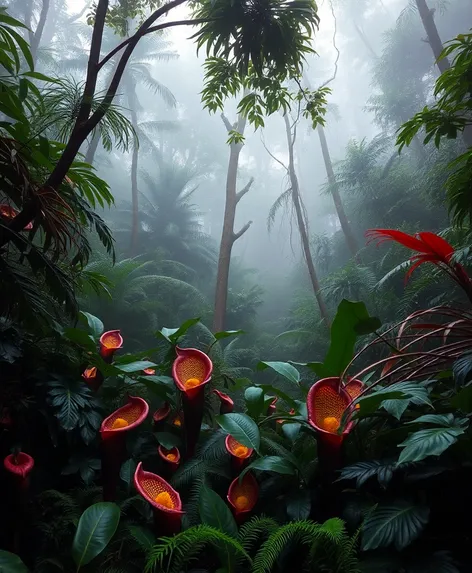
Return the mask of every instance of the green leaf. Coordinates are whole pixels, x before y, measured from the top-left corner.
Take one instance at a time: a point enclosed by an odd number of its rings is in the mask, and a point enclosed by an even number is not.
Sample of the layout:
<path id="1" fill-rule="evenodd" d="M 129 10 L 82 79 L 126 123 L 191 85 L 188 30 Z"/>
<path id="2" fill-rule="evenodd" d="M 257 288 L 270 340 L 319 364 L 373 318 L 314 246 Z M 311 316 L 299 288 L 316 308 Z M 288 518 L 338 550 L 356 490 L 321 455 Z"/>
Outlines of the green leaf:
<path id="1" fill-rule="evenodd" d="M 290 381 L 298 384 L 300 381 L 300 374 L 296 368 L 290 364 L 285 362 L 266 362 L 262 361 L 257 364 L 257 370 L 263 370 L 267 368 L 270 368 Z"/>
<path id="2" fill-rule="evenodd" d="M 79 316 L 82 321 L 86 323 L 92 336 L 96 339 L 98 339 L 104 331 L 104 326 L 101 320 L 95 316 L 89 313 L 83 311 L 79 311 Z"/>
<path id="3" fill-rule="evenodd" d="M 428 521 L 429 517 L 429 508 L 425 506 L 419 506 L 411 504 L 405 500 L 400 500 L 392 504 L 384 505 L 379 505 L 372 513 L 368 515 L 363 524 L 362 541 L 362 549 L 366 551 L 388 546 L 394 544 L 397 550 L 401 551 L 420 535 Z"/>
<path id="4" fill-rule="evenodd" d="M 287 514 L 290 520 L 294 521 L 298 521 L 308 519 L 311 509 L 311 501 L 310 494 L 309 490 L 298 490 L 287 499 Z"/>
<path id="5" fill-rule="evenodd" d="M 93 337 L 89 334 L 83 330 L 75 328 L 68 328 L 64 330 L 63 334 L 66 338 L 75 343 L 83 347 L 88 350 L 96 351 L 96 343 Z"/>
<path id="6" fill-rule="evenodd" d="M 263 411 L 265 402 L 264 399 L 264 391 L 259 387 L 250 386 L 252 387 L 247 388 L 244 395 L 247 409 L 248 413 L 252 418 L 257 419 Z"/>
<path id="7" fill-rule="evenodd" d="M 439 456 L 452 445 L 457 442 L 458 437 L 465 432 L 464 427 L 446 427 L 430 428 L 418 431 L 412 434 L 402 443 L 398 447 L 404 448 L 399 457 L 398 463 L 413 462 L 418 462 L 430 456 Z"/>
<path id="8" fill-rule="evenodd" d="M 120 470 L 120 477 L 122 481 L 126 484 L 128 492 L 130 490 L 132 485 L 137 465 L 133 459 L 129 459 L 123 463 Z"/>
<path id="9" fill-rule="evenodd" d="M 446 427 L 466 426 L 468 424 L 468 420 L 465 418 L 455 418 L 453 414 L 450 413 L 446 414 L 431 414 L 423 415 L 407 423 L 412 424 L 424 423 L 433 424 L 439 424 Z"/>
<path id="10" fill-rule="evenodd" d="M 363 302 L 354 302 L 343 299 L 339 305 L 331 327 L 331 338 L 330 347 L 323 363 L 323 368 L 317 373 L 321 376 L 339 376 L 350 362 L 353 356 L 355 344 L 358 335 L 371 333 L 378 329 L 380 325 L 380 320 L 370 317 L 365 305 Z"/>
<path id="11" fill-rule="evenodd" d="M 201 490 L 199 502 L 199 511 L 200 517 L 203 523 L 212 526 L 219 530 L 236 539 L 238 536 L 238 528 L 231 512 L 227 505 L 218 494 L 209 488 L 204 486 Z"/>
<path id="12" fill-rule="evenodd" d="M 174 345 L 178 342 L 178 339 L 186 333 L 191 327 L 199 322 L 201 318 L 194 318 L 186 321 L 177 329 L 162 328 L 161 330 L 156 332 L 156 336 L 160 336 L 166 340 L 170 343 Z"/>
<path id="13" fill-rule="evenodd" d="M 388 400 L 394 400 L 403 399 L 407 397 L 403 392 L 399 391 L 390 390 L 390 387 L 386 387 L 378 390 L 372 393 L 355 400 L 354 403 L 360 407 L 354 411 L 354 415 L 357 416 L 369 415 L 377 411 L 384 402 Z"/>
<path id="14" fill-rule="evenodd" d="M 248 448 L 252 448 L 256 451 L 258 451 L 260 446 L 260 433 L 257 425 L 248 415 L 237 413 L 231 413 L 227 414 L 216 416 L 216 421 L 223 430 L 224 430 L 240 443 Z"/>
<path id="15" fill-rule="evenodd" d="M 258 384 L 257 386 L 263 389 L 265 393 L 269 393 L 279 397 L 283 400 L 292 408 L 296 409 L 297 405 L 296 401 L 292 398 L 286 393 L 277 388 L 272 385 L 264 384 Z"/>
<path id="16" fill-rule="evenodd" d="M 399 382 L 387 387 L 389 391 L 400 391 L 404 393 L 406 397 L 399 399 L 391 399 L 383 401 L 381 405 L 386 411 L 399 420 L 410 404 L 419 405 L 425 405 L 432 407 L 426 387 L 415 382 Z"/>
<path id="17" fill-rule="evenodd" d="M 16 555 L 7 551 L 0 550 L 0 573 L 29 573 L 29 570 L 19 557 Z"/>
<path id="18" fill-rule="evenodd" d="M 158 365 L 150 361 L 142 360 L 137 361 L 126 364 L 115 364 L 114 367 L 123 372 L 130 373 L 141 371 L 148 368 L 153 368 Z"/>
<path id="19" fill-rule="evenodd" d="M 268 471 L 280 474 L 289 475 L 295 474 L 295 466 L 288 460 L 280 456 L 264 456 L 255 460 L 242 471 L 239 477 L 242 478 L 249 470 L 254 469 L 262 471 Z"/>
<path id="20" fill-rule="evenodd" d="M 244 334 L 244 330 L 230 330 L 228 331 L 224 331 L 218 332 L 213 335 L 217 341 L 228 337 L 237 336 Z"/>
<path id="21" fill-rule="evenodd" d="M 297 423 L 291 423 L 285 422 L 282 426 L 282 432 L 285 436 L 288 439 L 292 442 L 295 442 L 299 435 L 300 434 L 301 424 Z"/>
<path id="22" fill-rule="evenodd" d="M 45 75 L 39 72 L 34 71 L 30 71 L 22 74 L 24 76 L 43 81 L 51 83 L 60 83 L 55 79 Z"/>
<path id="23" fill-rule="evenodd" d="M 181 447 L 181 439 L 177 436 L 169 432 L 155 432 L 154 434 L 157 440 L 164 448 L 169 450 L 175 447 Z"/>
<path id="24" fill-rule="evenodd" d="M 392 461 L 383 459 L 381 460 L 361 461 L 346 467 L 342 469 L 340 478 L 336 481 L 351 479 L 356 479 L 356 488 L 360 488 L 367 480 L 376 475 L 380 486 L 386 487 L 391 480 L 394 472 L 398 468 L 398 464 Z"/>
<path id="25" fill-rule="evenodd" d="M 455 361 L 453 365 L 453 373 L 455 382 L 458 387 L 463 386 L 471 379 L 472 373 L 472 354 L 470 353 L 462 356 Z"/>
<path id="26" fill-rule="evenodd" d="M 120 509 L 116 504 L 108 502 L 101 502 L 93 505 L 86 509 L 80 517 L 76 533 L 74 537 L 72 548 L 72 556 L 77 567 L 77 571 L 83 566 L 90 562 L 104 550 L 113 537 L 117 529 L 120 519 Z"/>

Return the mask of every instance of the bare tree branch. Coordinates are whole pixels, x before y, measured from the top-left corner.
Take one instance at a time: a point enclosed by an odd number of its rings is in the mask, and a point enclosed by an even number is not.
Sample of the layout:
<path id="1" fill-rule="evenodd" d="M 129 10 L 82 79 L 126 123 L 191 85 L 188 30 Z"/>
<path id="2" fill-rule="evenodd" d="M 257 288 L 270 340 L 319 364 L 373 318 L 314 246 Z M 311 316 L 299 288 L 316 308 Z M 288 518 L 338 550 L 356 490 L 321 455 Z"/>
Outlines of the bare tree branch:
<path id="1" fill-rule="evenodd" d="M 337 21 L 332 0 L 330 0 L 329 3 L 331 11 L 332 16 L 334 21 L 334 25 L 333 38 L 332 42 L 334 48 L 337 53 L 334 65 L 334 71 L 332 77 L 322 84 L 319 89 L 325 87 L 335 80 L 337 75 L 339 58 L 340 58 L 340 52 L 338 48 L 336 43 L 337 27 Z"/>
<path id="2" fill-rule="evenodd" d="M 233 233 L 233 242 L 234 242 L 240 238 L 249 228 L 253 222 L 254 221 L 250 221 L 243 226 L 237 233 Z"/>
<path id="3" fill-rule="evenodd" d="M 225 113 L 221 113 L 221 118 L 228 132 L 232 131 L 233 130 L 233 126 L 232 125 L 224 114 Z"/>
<path id="4" fill-rule="evenodd" d="M 250 189 L 254 181 L 254 179 L 252 176 L 251 178 L 244 188 L 237 193 L 236 194 L 236 203 L 237 205 L 242 198 Z"/>
<path id="5" fill-rule="evenodd" d="M 282 166 L 282 168 L 286 170 L 288 174 L 288 168 L 285 164 L 272 154 L 266 145 L 263 137 L 263 133 L 261 131 L 261 141 L 263 146 L 272 159 Z"/>

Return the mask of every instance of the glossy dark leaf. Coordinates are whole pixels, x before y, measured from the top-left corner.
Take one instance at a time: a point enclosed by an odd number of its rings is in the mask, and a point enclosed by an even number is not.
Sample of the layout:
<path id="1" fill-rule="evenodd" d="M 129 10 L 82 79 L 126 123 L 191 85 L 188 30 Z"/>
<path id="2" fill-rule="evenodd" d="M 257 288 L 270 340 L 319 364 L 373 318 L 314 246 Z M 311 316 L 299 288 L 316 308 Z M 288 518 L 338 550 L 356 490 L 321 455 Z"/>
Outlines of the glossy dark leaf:
<path id="1" fill-rule="evenodd" d="M 243 445 L 258 451 L 260 446 L 260 433 L 257 425 L 249 416 L 238 413 L 223 414 L 215 418 L 220 427 L 233 437 L 236 440 Z"/>
<path id="2" fill-rule="evenodd" d="M 77 567 L 77 570 L 86 565 L 104 550 L 113 537 L 117 529 L 120 519 L 120 509 L 116 504 L 108 502 L 101 502 L 93 505 L 86 509 L 80 518 L 74 538 L 72 546 L 72 556 Z"/>
<path id="3" fill-rule="evenodd" d="M 86 312 L 82 311 L 79 312 L 79 316 L 87 325 L 89 329 L 91 335 L 96 339 L 98 339 L 104 331 L 104 327 L 103 323 L 100 319 L 93 315 Z"/>
<path id="4" fill-rule="evenodd" d="M 252 387 L 247 388 L 244 394 L 247 409 L 248 413 L 252 418 L 257 419 L 263 411 L 265 402 L 264 401 L 264 391 L 259 387 L 250 386 Z"/>
<path id="5" fill-rule="evenodd" d="M 243 330 L 230 330 L 228 331 L 224 331 L 218 332 L 213 335 L 217 341 L 229 337 L 238 336 L 245 333 Z"/>
<path id="6" fill-rule="evenodd" d="M 265 370 L 266 368 L 270 368 L 293 383 L 298 384 L 300 381 L 300 374 L 296 368 L 292 365 L 288 363 L 284 362 L 259 362 L 257 366 L 257 370 Z"/>
<path id="7" fill-rule="evenodd" d="M 128 373 L 132 373 L 142 371 L 148 368 L 155 368 L 157 365 L 153 362 L 145 360 L 140 360 L 125 364 L 114 364 L 115 368 L 116 368 L 122 372 Z"/>
<path id="8" fill-rule="evenodd" d="M 171 449 L 174 447 L 181 447 L 181 441 L 180 437 L 169 432 L 155 432 L 156 438 L 160 445 L 167 449 Z"/>
<path id="9" fill-rule="evenodd" d="M 122 481 L 126 484 L 128 492 L 130 491 L 133 481 L 134 475 L 137 465 L 134 460 L 130 458 L 123 463 L 120 470 L 120 477 Z"/>
<path id="10" fill-rule="evenodd" d="M 458 437 L 464 433 L 465 429 L 460 425 L 455 427 L 436 427 L 424 429 L 412 434 L 402 443 L 398 446 L 404 448 L 400 454 L 398 463 L 415 462 L 421 461 L 429 456 L 439 456 L 457 441 Z"/>
<path id="11" fill-rule="evenodd" d="M 265 456 L 256 459 L 241 472 L 240 477 L 241 478 L 250 470 L 254 470 L 267 471 L 285 475 L 291 475 L 295 474 L 296 468 L 289 460 L 279 456 Z"/>
<path id="12" fill-rule="evenodd" d="M 0 550 L 0 573 L 29 573 L 29 570 L 19 557 L 16 555 L 7 551 Z"/>
<path id="13" fill-rule="evenodd" d="M 296 521 L 308 519 L 311 509 L 311 505 L 310 490 L 300 490 L 288 496 L 287 503 L 287 514 L 290 520 Z"/>
<path id="14" fill-rule="evenodd" d="M 208 487 L 201 487 L 199 503 L 199 511 L 200 517 L 203 523 L 212 526 L 234 538 L 238 538 L 238 528 L 233 516 L 228 506 L 219 495 Z"/>
<path id="15" fill-rule="evenodd" d="M 401 551 L 419 536 L 423 530 L 429 519 L 429 507 L 414 505 L 405 500 L 400 500 L 394 503 L 377 506 L 375 510 L 367 516 L 364 522 L 362 530 L 362 549 L 366 551 L 388 546 L 393 544 L 397 550 Z"/>
<path id="16" fill-rule="evenodd" d="M 466 383 L 472 379 L 472 354 L 467 354 L 462 356 L 455 361 L 453 365 L 453 373 L 455 382 L 458 387 L 464 386 Z"/>
<path id="17" fill-rule="evenodd" d="M 179 338 L 185 334 L 189 329 L 200 321 L 200 318 L 194 318 L 186 321 L 178 328 L 175 329 L 163 328 L 159 331 L 156 332 L 156 336 L 160 336 L 172 344 L 177 344 Z"/>
<path id="18" fill-rule="evenodd" d="M 398 467 L 394 461 L 382 460 L 374 460 L 370 461 L 364 461 L 353 464 L 343 468 L 339 480 L 356 479 L 356 487 L 359 488 L 368 480 L 372 477 L 376 476 L 380 485 L 386 487 L 391 480 L 394 472 Z"/>

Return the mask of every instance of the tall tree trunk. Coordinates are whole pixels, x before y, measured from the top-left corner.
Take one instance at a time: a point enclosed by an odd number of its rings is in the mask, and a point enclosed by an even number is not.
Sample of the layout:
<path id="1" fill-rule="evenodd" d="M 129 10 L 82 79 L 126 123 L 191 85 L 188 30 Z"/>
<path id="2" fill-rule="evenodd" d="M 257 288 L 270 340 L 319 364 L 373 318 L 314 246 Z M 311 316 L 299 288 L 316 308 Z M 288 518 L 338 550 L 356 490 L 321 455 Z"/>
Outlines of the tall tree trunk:
<path id="1" fill-rule="evenodd" d="M 218 332 L 224 330 L 225 324 L 231 254 L 234 243 L 246 232 L 252 223 L 251 220 L 237 232 L 233 231 L 237 204 L 248 191 L 253 183 L 253 178 L 240 192 L 236 191 L 239 158 L 243 143 L 231 143 L 226 185 L 226 196 L 223 227 L 220 245 L 217 273 L 213 323 L 213 331 Z M 239 114 L 237 123 L 234 129 L 243 136 L 246 123 L 246 118 Z M 234 128 L 222 113 L 222 119 L 229 133 Z"/>
<path id="2" fill-rule="evenodd" d="M 317 129 L 320 141 L 324 161 L 331 194 L 332 195 L 335 207 L 347 245 L 356 262 L 361 263 L 360 257 L 358 253 L 359 248 L 358 247 L 357 241 L 345 212 L 343 204 L 340 195 L 334 172 L 327 142 L 323 126 L 319 124 Z"/>
<path id="3" fill-rule="evenodd" d="M 288 116 L 284 115 L 289 156 L 289 164 L 288 168 L 292 192 L 291 194 L 294 207 L 304 255 L 313 290 L 318 304 L 321 317 L 328 326 L 330 322 L 327 308 L 322 295 L 319 282 L 314 265 L 311 253 L 307 228 L 307 223 L 304 216 L 300 198 L 299 184 L 294 165 L 294 140 Z"/>
<path id="4" fill-rule="evenodd" d="M 130 246 L 130 253 L 133 257 L 136 253 L 138 235 L 139 219 L 139 211 L 138 180 L 137 180 L 139 152 L 137 142 L 133 141 L 133 146 L 131 170 L 131 182 L 132 204 L 132 224 Z M 136 111 L 137 105 L 137 97 L 135 87 L 129 80 L 125 83 L 126 87 L 127 98 L 131 116 L 131 123 L 136 134 L 138 130 L 138 120 Z"/>
<path id="5" fill-rule="evenodd" d="M 36 64 L 38 51 L 46 22 L 50 3 L 50 0 L 42 0 L 42 4 L 39 21 L 31 41 L 31 52 L 34 64 Z"/>
<path id="6" fill-rule="evenodd" d="M 93 165 L 95 155 L 99 145 L 100 141 L 100 136 L 98 128 L 93 135 L 91 140 L 87 148 L 85 156 L 85 162 Z"/>
<path id="7" fill-rule="evenodd" d="M 439 59 L 444 47 L 438 32 L 434 19 L 434 11 L 429 8 L 425 0 L 416 0 L 416 4 L 425 30 L 427 35 L 428 43 L 429 43 L 441 74 L 448 70 L 450 67 L 449 59 L 446 57 Z M 463 140 L 467 148 L 468 147 L 472 147 L 472 125 L 466 125 L 462 133 Z"/>

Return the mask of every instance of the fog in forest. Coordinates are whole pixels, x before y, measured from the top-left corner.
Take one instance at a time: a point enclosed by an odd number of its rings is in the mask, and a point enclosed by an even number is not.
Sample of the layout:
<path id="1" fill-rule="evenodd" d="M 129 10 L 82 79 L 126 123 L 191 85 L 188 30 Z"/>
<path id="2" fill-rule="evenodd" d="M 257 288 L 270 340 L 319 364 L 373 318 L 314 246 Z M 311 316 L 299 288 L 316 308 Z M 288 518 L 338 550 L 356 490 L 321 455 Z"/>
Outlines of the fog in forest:
<path id="1" fill-rule="evenodd" d="M 395 144 L 397 128 L 434 99 L 433 88 L 439 70 L 415 3 L 404 0 L 325 0 L 319 4 L 319 29 L 311 42 L 316 54 L 307 54 L 303 77 L 304 88 L 328 87 L 325 127 L 314 128 L 295 103 L 287 116 L 293 137 L 293 167 L 298 179 L 301 208 L 321 296 L 331 319 L 341 299 L 363 300 L 386 324 L 397 319 L 400 312 L 414 310 L 420 301 L 437 299 L 436 286 L 419 275 L 406 288 L 400 275 L 381 280 L 393 268 L 407 258 L 400 251 L 366 246 L 365 232 L 371 228 L 399 228 L 412 232 L 420 230 L 441 231 L 449 226 L 444 185 L 447 163 L 461 150 L 459 141 L 447 141 L 437 150 L 432 142 L 423 147 L 421 134 L 399 154 Z M 110 228 L 116 242 L 116 266 L 96 239 L 87 268 L 107 278 L 112 299 L 86 291 L 80 294 L 85 309 L 102 317 L 107 328 L 120 328 L 136 347 L 159 327 L 176 327 L 186 318 L 199 316 L 208 328 L 212 328 L 217 267 L 225 207 L 225 191 L 230 151 L 227 126 L 218 112 L 211 114 L 202 105 L 205 53 L 196 54 L 195 27 L 182 25 L 142 38 L 119 85 L 113 108 L 139 140 L 119 141 L 108 127 L 98 129 L 80 149 L 86 159 L 109 185 L 115 204 L 98 211 Z M 327 337 L 302 248 L 289 171 L 289 151 L 285 121 L 281 111 L 265 117 L 263 128 L 247 124 L 237 172 L 237 192 L 254 181 L 237 206 L 233 232 L 251 224 L 233 246 L 224 329 L 245 331 L 237 344 L 254 358 L 319 359 L 326 349 Z M 86 23 L 93 7 L 78 0 L 50 0 L 35 56 L 37 71 L 63 78 L 72 91 L 80 92 L 85 77 L 92 27 Z M 436 25 L 443 43 L 468 30 L 472 22 L 471 0 L 431 0 Z M 11 14 L 37 29 L 44 12 L 33 0 L 16 0 L 7 4 Z M 101 51 L 104 55 L 136 29 L 138 21 L 127 18 L 128 31 L 106 27 Z M 119 59 L 113 58 L 100 70 L 98 95 L 103 94 Z M 232 126 L 237 119 L 237 99 L 226 100 L 223 113 Z M 338 195 L 349 230 L 351 247 L 333 199 L 333 191 Z M 185 20 L 190 12 L 181 6 L 168 19 Z M 323 157 L 319 129 L 324 129 L 326 148 Z"/>

